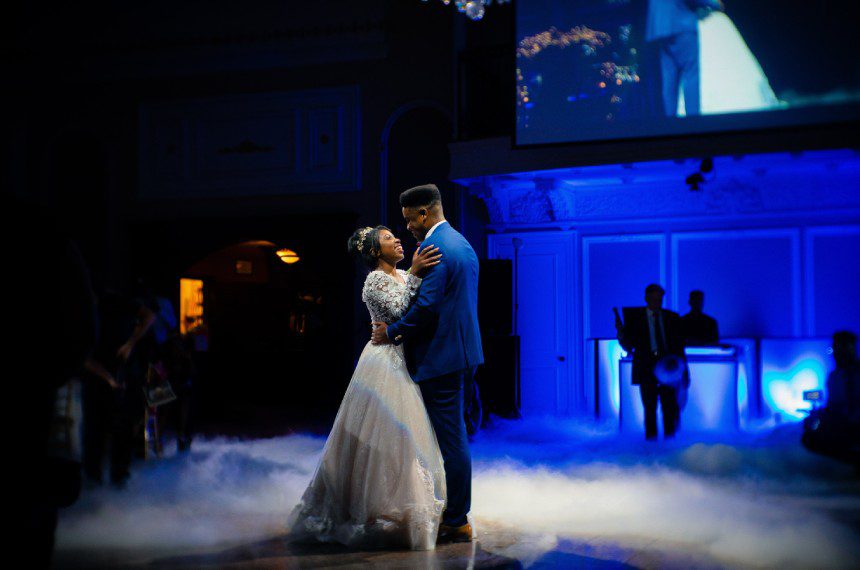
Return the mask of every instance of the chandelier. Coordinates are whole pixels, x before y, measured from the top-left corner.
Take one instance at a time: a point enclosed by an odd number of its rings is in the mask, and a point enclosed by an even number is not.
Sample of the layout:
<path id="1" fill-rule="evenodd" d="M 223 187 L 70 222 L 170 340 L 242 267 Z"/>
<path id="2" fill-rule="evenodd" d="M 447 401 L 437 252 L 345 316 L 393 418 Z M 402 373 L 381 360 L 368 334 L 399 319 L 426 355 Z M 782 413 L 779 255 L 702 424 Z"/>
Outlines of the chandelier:
<path id="1" fill-rule="evenodd" d="M 485 7 L 493 3 L 494 0 L 453 0 L 454 3 L 458 11 L 463 13 L 472 20 L 480 20 L 484 15 L 485 11 Z M 503 4 L 510 3 L 511 0 L 495 0 L 496 4 Z M 442 0 L 443 4 L 448 5 L 452 3 L 452 0 Z M 427 2 L 430 0 L 422 0 L 422 2 Z"/>

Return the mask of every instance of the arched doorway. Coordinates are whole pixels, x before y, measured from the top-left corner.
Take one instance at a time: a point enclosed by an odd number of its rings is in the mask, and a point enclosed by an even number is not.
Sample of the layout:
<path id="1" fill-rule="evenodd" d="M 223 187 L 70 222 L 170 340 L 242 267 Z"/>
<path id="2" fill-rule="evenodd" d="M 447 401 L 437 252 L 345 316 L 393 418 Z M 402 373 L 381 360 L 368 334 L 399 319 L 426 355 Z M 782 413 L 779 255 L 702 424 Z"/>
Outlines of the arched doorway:
<path id="1" fill-rule="evenodd" d="M 323 215 L 210 218 L 151 221 L 132 227 L 134 264 L 175 301 L 175 306 L 182 312 L 181 279 L 191 279 L 201 283 L 206 337 L 196 355 L 200 364 L 196 409 L 200 428 L 214 433 L 275 434 L 294 426 L 327 428 L 348 383 L 353 365 L 354 284 L 355 266 L 346 249 L 345 240 L 355 227 L 355 215 Z M 293 250 L 301 260 L 290 265 L 281 261 L 276 252 L 284 247 Z"/>
<path id="2" fill-rule="evenodd" d="M 318 376 L 329 373 L 327 367 L 320 365 L 330 338 L 326 317 L 328 295 L 321 276 L 293 250 L 265 240 L 248 240 L 214 251 L 190 266 L 180 277 L 180 321 L 188 325 L 188 333 L 196 336 L 200 359 L 205 362 L 206 377 L 198 392 L 202 411 L 219 428 L 224 422 L 239 421 L 245 426 L 269 423 L 275 430 L 297 419 L 296 412 L 318 408 L 325 404 L 327 395 L 319 390 L 324 381 Z M 199 290 L 192 289 L 192 298 L 185 298 L 188 282 L 200 284 Z"/>
<path id="3" fill-rule="evenodd" d="M 450 114 L 440 105 L 430 102 L 407 105 L 392 115 L 383 138 L 386 171 L 382 173 L 386 182 L 383 186 L 386 224 L 400 237 L 404 239 L 404 246 L 409 260 L 414 242 L 406 231 L 398 199 L 403 190 L 420 184 L 435 183 L 440 189 L 447 219 L 455 225 L 459 215 L 459 194 L 454 184 L 448 181 L 450 166 L 450 156 L 448 145 L 452 139 L 453 126 Z"/>

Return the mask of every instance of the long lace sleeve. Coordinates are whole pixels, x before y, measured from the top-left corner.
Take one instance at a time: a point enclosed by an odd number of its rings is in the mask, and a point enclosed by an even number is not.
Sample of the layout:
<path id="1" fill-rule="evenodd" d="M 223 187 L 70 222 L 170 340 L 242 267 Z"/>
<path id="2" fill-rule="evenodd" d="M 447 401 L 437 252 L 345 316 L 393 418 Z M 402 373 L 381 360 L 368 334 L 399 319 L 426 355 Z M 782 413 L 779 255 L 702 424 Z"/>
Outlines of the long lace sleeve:
<path id="1" fill-rule="evenodd" d="M 406 281 L 407 287 L 409 291 L 410 299 L 410 303 L 417 296 L 419 289 L 421 285 L 422 279 L 411 273 L 406 272 L 398 270 Z"/>
<path id="2" fill-rule="evenodd" d="M 397 283 L 393 278 L 380 271 L 374 271 L 369 274 L 365 282 L 362 293 L 362 300 L 367 304 L 371 317 L 375 321 L 390 323 L 396 321 L 408 308 L 412 299 L 412 292 L 407 282 L 406 287 Z"/>

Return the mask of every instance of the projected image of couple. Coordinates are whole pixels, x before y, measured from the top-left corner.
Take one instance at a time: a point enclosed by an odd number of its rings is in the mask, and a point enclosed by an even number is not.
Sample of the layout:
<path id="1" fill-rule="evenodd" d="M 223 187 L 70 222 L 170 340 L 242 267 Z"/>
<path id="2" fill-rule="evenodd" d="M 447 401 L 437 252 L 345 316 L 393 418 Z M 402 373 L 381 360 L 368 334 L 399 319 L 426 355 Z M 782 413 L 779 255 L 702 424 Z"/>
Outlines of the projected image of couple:
<path id="1" fill-rule="evenodd" d="M 670 117 L 677 117 L 766 110 L 781 107 L 758 61 L 725 11 L 725 4 L 720 0 L 648 0 L 645 40 L 655 46 L 658 53 L 661 78 L 661 96 L 664 115 Z"/>

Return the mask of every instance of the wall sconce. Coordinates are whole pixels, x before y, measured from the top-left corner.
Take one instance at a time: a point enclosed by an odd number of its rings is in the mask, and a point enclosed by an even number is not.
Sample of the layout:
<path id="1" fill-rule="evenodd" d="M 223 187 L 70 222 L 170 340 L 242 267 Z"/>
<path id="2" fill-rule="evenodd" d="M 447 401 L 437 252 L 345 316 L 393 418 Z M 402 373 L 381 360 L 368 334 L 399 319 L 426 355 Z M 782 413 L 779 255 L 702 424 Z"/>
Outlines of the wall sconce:
<path id="1" fill-rule="evenodd" d="M 297 262 L 301 259 L 296 252 L 289 249 L 280 249 L 276 251 L 276 254 L 281 261 L 287 264 L 293 264 Z"/>

